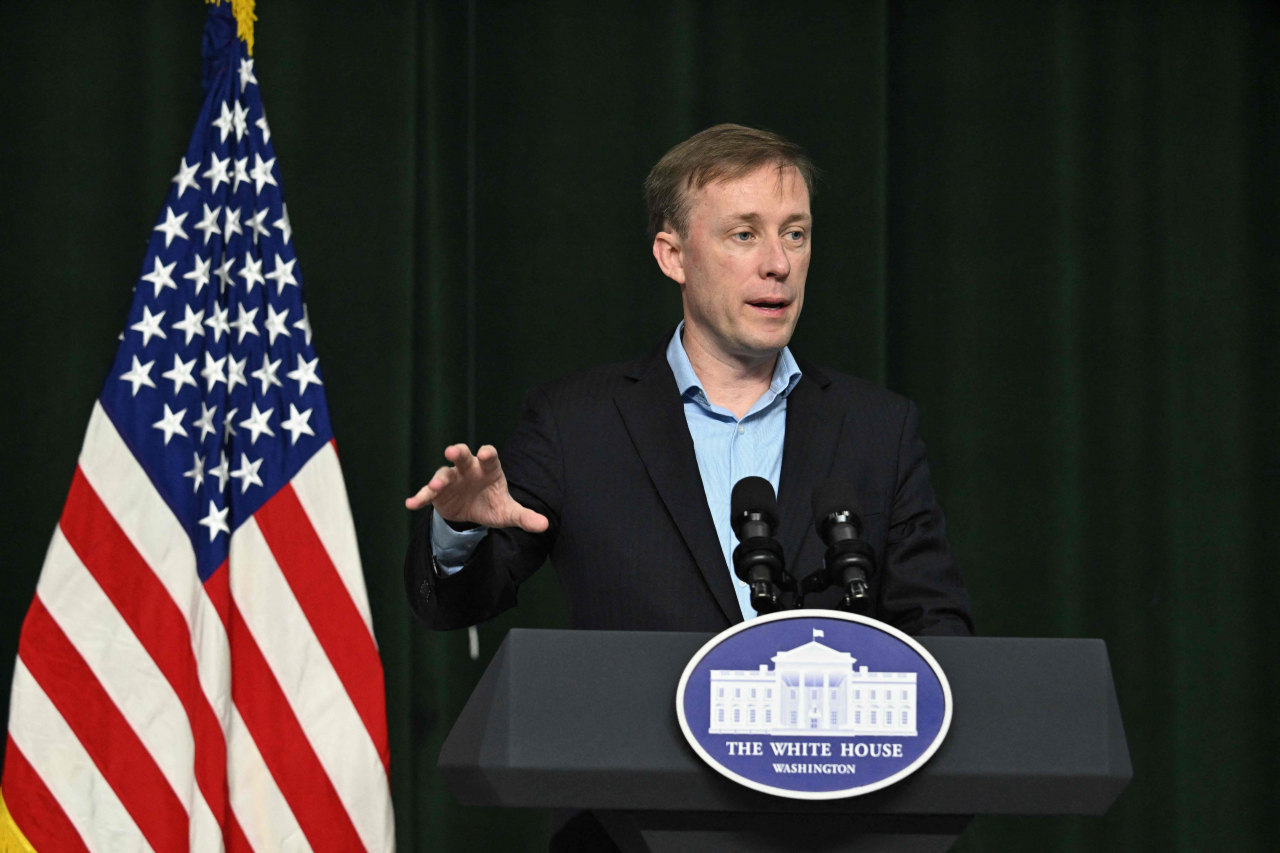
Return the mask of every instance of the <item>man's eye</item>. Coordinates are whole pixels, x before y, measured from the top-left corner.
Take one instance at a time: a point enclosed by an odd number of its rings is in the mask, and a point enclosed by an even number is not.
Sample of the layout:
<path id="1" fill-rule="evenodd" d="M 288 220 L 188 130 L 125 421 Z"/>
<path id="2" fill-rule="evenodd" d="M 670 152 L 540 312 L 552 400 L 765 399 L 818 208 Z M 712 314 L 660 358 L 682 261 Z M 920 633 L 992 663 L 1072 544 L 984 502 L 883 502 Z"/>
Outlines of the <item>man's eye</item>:
<path id="1" fill-rule="evenodd" d="M 734 239 L 738 240 L 740 242 L 746 242 L 751 238 L 750 232 L 738 232 L 733 235 Z"/>
<path id="2" fill-rule="evenodd" d="M 788 234 L 793 240 L 798 241 L 802 241 L 805 236 L 804 232 L 799 230 L 794 230 Z"/>

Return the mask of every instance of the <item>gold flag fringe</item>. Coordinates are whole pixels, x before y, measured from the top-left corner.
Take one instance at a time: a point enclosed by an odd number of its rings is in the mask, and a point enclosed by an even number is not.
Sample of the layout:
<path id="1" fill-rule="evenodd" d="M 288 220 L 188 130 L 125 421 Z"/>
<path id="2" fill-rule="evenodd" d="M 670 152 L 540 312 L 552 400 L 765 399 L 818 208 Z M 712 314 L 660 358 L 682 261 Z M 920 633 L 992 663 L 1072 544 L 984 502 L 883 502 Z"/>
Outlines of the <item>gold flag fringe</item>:
<path id="1" fill-rule="evenodd" d="M 0 853 L 37 853 L 34 849 L 13 819 L 5 803 L 2 790 L 0 793 Z"/>
<path id="2" fill-rule="evenodd" d="M 246 42 L 248 55 L 253 56 L 254 40 L 254 23 L 257 19 L 255 12 L 255 0 L 205 0 L 206 4 L 217 5 L 222 2 L 230 2 L 233 14 L 237 23 L 237 36 Z"/>

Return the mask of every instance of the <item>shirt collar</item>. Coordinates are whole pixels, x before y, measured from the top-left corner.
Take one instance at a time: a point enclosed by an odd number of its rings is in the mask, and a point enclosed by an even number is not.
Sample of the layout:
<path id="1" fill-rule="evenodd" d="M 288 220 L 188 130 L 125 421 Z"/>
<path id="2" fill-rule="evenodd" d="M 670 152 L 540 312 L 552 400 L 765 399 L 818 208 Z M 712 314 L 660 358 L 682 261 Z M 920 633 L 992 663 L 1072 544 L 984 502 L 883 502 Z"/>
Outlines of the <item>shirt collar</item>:
<path id="1" fill-rule="evenodd" d="M 682 319 L 667 348 L 666 357 L 674 375 L 678 387 L 682 396 L 700 393 L 703 400 L 707 399 L 704 387 L 695 373 L 681 339 L 685 325 Z M 780 351 L 770 385 L 770 390 L 776 396 L 785 397 L 791 392 L 802 377 L 802 372 L 787 346 Z"/>

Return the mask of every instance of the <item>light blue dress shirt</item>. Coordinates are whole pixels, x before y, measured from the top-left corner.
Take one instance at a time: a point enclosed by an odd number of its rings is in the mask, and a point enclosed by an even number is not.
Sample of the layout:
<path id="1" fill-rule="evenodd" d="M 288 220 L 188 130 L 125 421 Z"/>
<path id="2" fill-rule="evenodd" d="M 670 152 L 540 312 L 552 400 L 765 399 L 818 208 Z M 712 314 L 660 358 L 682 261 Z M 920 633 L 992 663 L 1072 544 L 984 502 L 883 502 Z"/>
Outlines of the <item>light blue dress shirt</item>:
<path id="1" fill-rule="evenodd" d="M 780 478 L 785 436 L 786 398 L 803 375 L 788 348 L 782 348 L 769 387 L 740 420 L 726 408 L 711 404 L 682 344 L 683 321 L 672 338 L 665 354 L 679 389 L 708 505 L 744 619 L 750 619 L 758 614 L 750 605 L 750 588 L 732 573 L 732 553 L 738 542 L 730 524 L 730 502 L 733 485 L 743 477 L 760 476 L 769 481 L 777 492 Z M 457 532 L 437 515 L 433 521 L 431 537 L 433 552 L 440 570 L 448 575 L 460 570 L 489 529 L 483 528 Z"/>

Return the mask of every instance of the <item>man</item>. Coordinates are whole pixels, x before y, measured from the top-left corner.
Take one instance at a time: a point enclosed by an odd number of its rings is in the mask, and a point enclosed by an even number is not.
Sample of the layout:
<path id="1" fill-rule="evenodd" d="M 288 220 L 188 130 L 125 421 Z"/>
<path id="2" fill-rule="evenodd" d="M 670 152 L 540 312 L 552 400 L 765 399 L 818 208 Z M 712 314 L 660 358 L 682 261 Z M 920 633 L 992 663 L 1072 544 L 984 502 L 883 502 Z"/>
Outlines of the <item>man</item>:
<path id="1" fill-rule="evenodd" d="M 661 270 L 681 287 L 684 321 L 658 347 L 637 361 L 598 368 L 535 388 L 528 396 L 517 428 L 500 458 L 493 447 L 450 446 L 443 466 L 406 506 L 431 509 L 414 536 L 404 573 L 413 610 L 433 629 L 458 629 L 490 618 L 516 603 L 517 587 L 550 557 L 561 582 L 574 628 L 715 631 L 754 616 L 747 587 L 732 574 L 729 496 L 735 481 L 750 475 L 766 477 L 779 493 L 780 537 L 789 570 L 801 576 L 820 566 L 824 549 L 812 522 L 809 500 L 814 486 L 835 474 L 855 485 L 878 569 L 869 582 L 874 616 L 912 634 L 971 634 L 968 598 L 951 556 L 911 402 L 870 383 L 799 361 L 787 347 L 801 312 L 811 252 L 813 167 L 801 150 L 775 134 L 722 124 L 699 133 L 666 153 L 645 182 L 654 255 Z M 832 607 L 842 593 L 836 589 L 808 598 L 808 606 Z"/>

